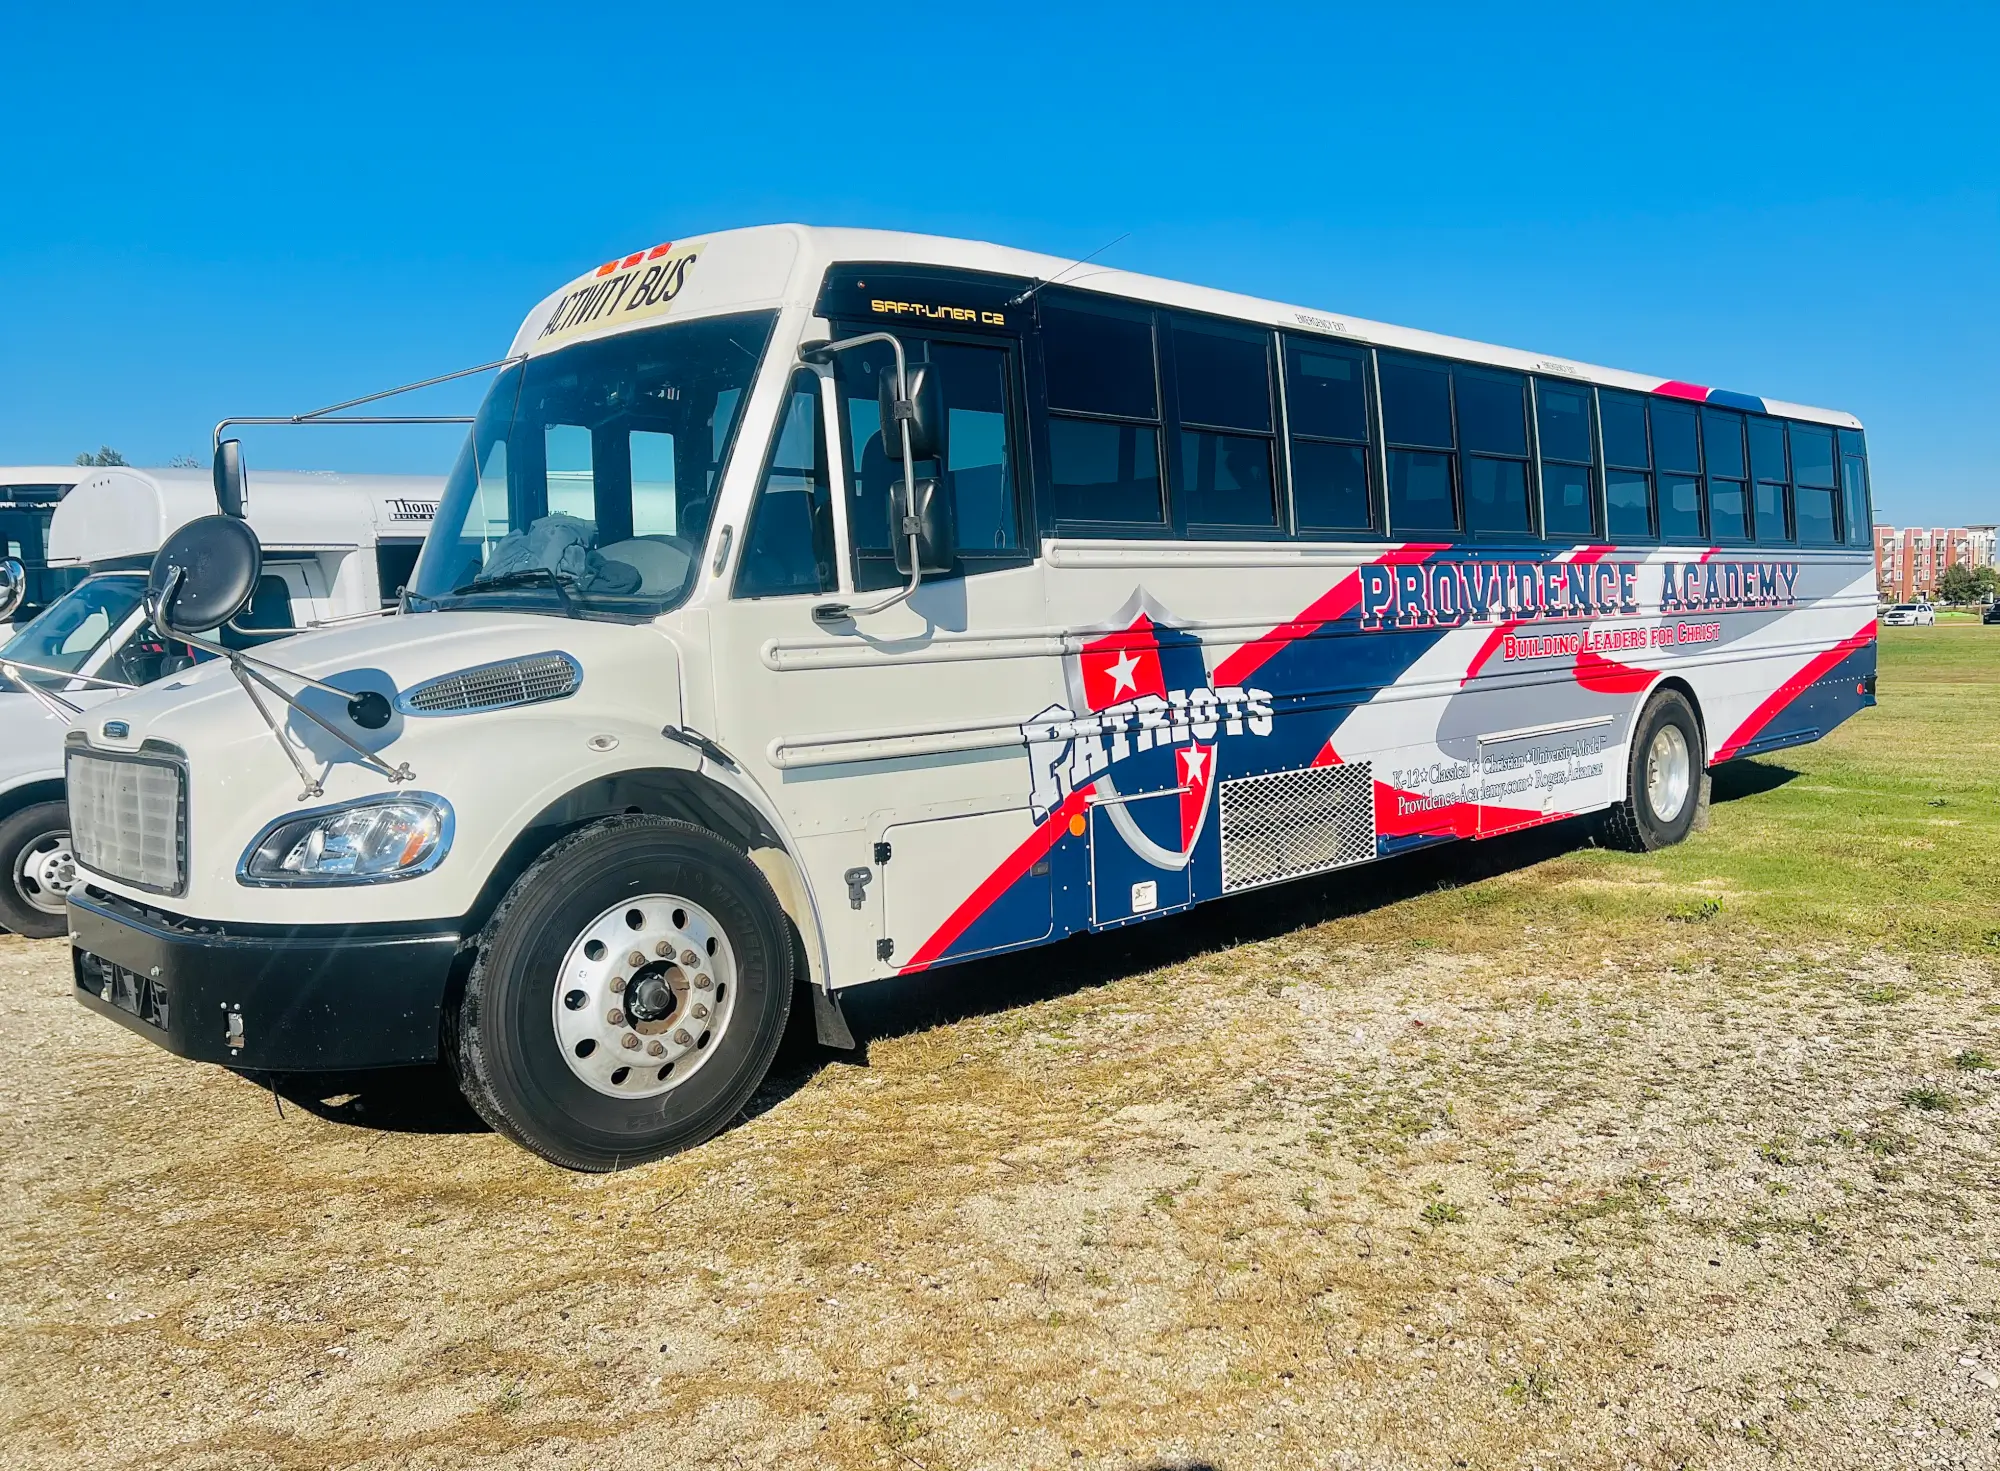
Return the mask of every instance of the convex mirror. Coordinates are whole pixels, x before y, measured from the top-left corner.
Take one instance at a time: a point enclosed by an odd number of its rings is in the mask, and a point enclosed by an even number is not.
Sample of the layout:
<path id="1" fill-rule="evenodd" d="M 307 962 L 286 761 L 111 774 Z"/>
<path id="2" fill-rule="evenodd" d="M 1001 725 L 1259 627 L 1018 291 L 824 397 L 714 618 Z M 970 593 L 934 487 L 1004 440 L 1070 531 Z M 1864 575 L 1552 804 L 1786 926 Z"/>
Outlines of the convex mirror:
<path id="1" fill-rule="evenodd" d="M 26 595 L 27 585 L 25 568 L 21 562 L 10 557 L 0 561 L 0 621 L 9 618 L 21 605 Z"/>
<path id="2" fill-rule="evenodd" d="M 250 604 L 262 572 L 262 552 L 257 536 L 246 521 L 224 514 L 190 521 L 170 536 L 154 557 L 149 578 L 148 603 L 161 630 L 201 635 L 235 619 Z"/>
<path id="3" fill-rule="evenodd" d="M 952 498 L 942 490 L 937 479 L 925 477 L 914 481 L 915 503 L 909 501 L 909 488 L 901 477 L 891 481 L 889 492 L 889 531 L 898 571 L 907 577 L 915 570 L 930 576 L 952 571 L 955 540 L 955 519 Z M 911 565 L 913 530 L 916 538 L 917 568 Z"/>
<path id="4" fill-rule="evenodd" d="M 247 504 L 246 472 L 239 440 L 229 439 L 218 444 L 213 459 L 213 487 L 218 506 L 224 515 L 241 520 L 245 516 Z"/>
<path id="5" fill-rule="evenodd" d="M 945 417 L 940 381 L 932 364 L 912 363 L 907 365 L 910 443 L 914 460 L 942 459 L 945 448 Z M 902 460 L 902 439 L 897 410 L 897 371 L 893 361 L 880 369 L 878 388 L 881 432 L 884 448 L 891 461 Z"/>

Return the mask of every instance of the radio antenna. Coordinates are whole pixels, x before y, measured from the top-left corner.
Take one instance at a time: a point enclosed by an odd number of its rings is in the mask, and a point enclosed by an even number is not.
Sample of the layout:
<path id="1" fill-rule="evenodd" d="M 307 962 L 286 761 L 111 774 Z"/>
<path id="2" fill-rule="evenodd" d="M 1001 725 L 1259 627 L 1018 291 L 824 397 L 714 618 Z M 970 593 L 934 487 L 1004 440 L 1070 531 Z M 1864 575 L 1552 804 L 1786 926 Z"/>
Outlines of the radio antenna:
<path id="1" fill-rule="evenodd" d="M 1007 309 L 1017 308 L 1026 304 L 1045 286 L 1057 283 L 1074 271 L 1130 237 L 1129 231 L 1108 242 L 1086 256 L 1073 262 L 1053 277 L 1036 281 L 1027 288 L 1003 304 Z"/>

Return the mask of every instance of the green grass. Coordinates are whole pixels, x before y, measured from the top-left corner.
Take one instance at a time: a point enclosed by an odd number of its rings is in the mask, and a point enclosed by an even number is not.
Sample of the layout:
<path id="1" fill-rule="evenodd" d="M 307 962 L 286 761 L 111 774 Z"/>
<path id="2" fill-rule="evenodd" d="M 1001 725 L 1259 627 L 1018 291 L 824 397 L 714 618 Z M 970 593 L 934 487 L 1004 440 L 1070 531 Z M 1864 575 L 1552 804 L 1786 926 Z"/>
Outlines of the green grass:
<path id="1" fill-rule="evenodd" d="M 1818 743 L 1720 768 L 1710 827 L 1677 847 L 1646 856 L 1590 848 L 1441 891 L 1391 909 L 1394 929 L 1462 949 L 1482 949 L 1528 925 L 1546 926 L 1622 949 L 1642 930 L 1687 951 L 1751 934 L 1889 948 L 1913 955 L 1961 954 L 2000 960 L 2000 908 L 1994 897 L 2000 848 L 2000 629 L 1968 625 L 1882 631 L 1878 707 L 1862 712 Z"/>

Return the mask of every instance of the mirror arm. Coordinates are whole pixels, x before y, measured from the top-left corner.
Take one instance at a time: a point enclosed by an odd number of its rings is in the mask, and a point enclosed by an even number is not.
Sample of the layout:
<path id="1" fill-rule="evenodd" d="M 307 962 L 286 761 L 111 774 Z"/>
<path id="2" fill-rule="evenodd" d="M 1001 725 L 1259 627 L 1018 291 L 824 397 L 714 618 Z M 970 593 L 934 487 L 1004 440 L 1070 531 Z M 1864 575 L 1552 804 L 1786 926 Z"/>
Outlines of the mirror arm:
<path id="1" fill-rule="evenodd" d="M 897 375 L 897 402 L 894 410 L 901 436 L 905 507 L 915 507 L 915 480 L 910 427 L 913 410 L 909 400 L 907 365 L 904 347 L 895 334 L 876 332 L 802 348 L 799 360 L 814 366 L 829 362 L 834 353 L 877 342 L 887 343 L 894 353 Z M 903 530 L 909 537 L 911 567 L 909 584 L 881 601 L 858 607 L 836 602 L 816 605 L 810 614 L 816 623 L 828 626 L 880 612 L 910 599 L 921 587 L 922 573 L 917 519 L 913 511 L 905 514 Z"/>
<path id="2" fill-rule="evenodd" d="M 18 680 L 17 670 L 54 676 L 94 686 L 130 691 L 139 688 L 137 684 L 48 667 L 10 659 L 0 663 L 0 672 Z"/>
<path id="3" fill-rule="evenodd" d="M 220 447 L 223 429 L 233 424 L 268 425 L 301 425 L 317 423 L 382 424 L 437 424 L 474 422 L 471 416 L 371 417 L 330 417 L 345 409 L 490 370 L 508 367 L 525 361 L 526 355 L 522 354 L 441 375 L 428 379 L 356 398 L 298 415 L 270 417 L 231 417 L 217 422 L 213 432 L 214 447 Z"/>
<path id="4" fill-rule="evenodd" d="M 30 680 L 24 679 L 16 672 L 17 666 L 9 662 L 0 666 L 0 673 L 4 673 L 40 704 L 51 713 L 66 720 L 82 712 L 82 707 L 75 704 L 50 691 L 44 690 Z"/>

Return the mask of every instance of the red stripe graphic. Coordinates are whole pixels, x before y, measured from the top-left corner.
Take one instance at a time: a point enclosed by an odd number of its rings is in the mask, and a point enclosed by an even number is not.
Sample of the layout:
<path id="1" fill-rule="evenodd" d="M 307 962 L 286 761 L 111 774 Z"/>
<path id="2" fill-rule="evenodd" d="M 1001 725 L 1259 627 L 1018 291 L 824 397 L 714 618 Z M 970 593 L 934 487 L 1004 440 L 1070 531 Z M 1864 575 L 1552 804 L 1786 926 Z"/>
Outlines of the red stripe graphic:
<path id="1" fill-rule="evenodd" d="M 1071 819 L 1084 813 L 1096 783 L 1073 791 L 971 895 L 961 903 L 900 969 L 900 974 L 926 970 L 1000 897 L 1055 845 L 1068 832 Z"/>
<path id="2" fill-rule="evenodd" d="M 1414 807 L 1404 812 L 1402 802 L 1425 803 L 1431 801 L 1420 793 L 1408 792 L 1379 781 L 1374 784 L 1377 829 L 1380 836 L 1448 835 L 1461 838 L 1481 837 L 1481 822 L 1484 817 L 1486 836 L 1563 819 L 1573 814 L 1563 811 L 1542 812 L 1538 809 L 1522 809 L 1460 801 Z"/>
<path id="3" fill-rule="evenodd" d="M 1249 642 L 1224 659 L 1216 668 L 1213 678 L 1217 685 L 1239 685 L 1296 639 L 1307 638 L 1325 624 L 1340 619 L 1353 611 L 1361 599 L 1358 572 L 1351 572 L 1290 621 Z M 1423 561 L 1446 548 L 1446 544 L 1409 543 L 1377 558 L 1372 565 L 1394 565 Z"/>
<path id="4" fill-rule="evenodd" d="M 1633 694 L 1645 691 L 1657 676 L 1657 672 L 1607 659 L 1586 648 L 1578 654 L 1574 671 L 1575 681 L 1584 689 L 1603 694 Z"/>
<path id="5" fill-rule="evenodd" d="M 1875 641 L 1877 625 L 1872 617 L 1865 627 L 1814 658 L 1756 707 L 1752 713 L 1718 749 L 1713 759 L 1718 762 L 1730 759 L 1735 753 L 1755 739 L 1783 710 L 1847 656 Z"/>
<path id="6" fill-rule="evenodd" d="M 1677 380 L 1668 380 L 1652 390 L 1658 394 L 1700 402 L 1705 401 L 1709 391 L 1706 387 Z"/>

